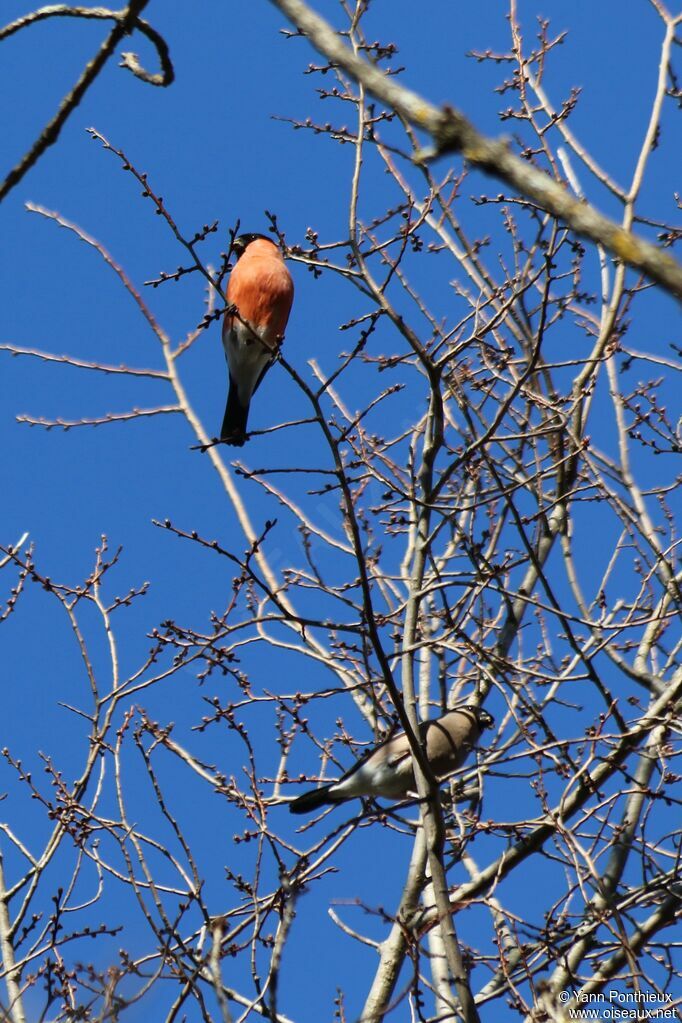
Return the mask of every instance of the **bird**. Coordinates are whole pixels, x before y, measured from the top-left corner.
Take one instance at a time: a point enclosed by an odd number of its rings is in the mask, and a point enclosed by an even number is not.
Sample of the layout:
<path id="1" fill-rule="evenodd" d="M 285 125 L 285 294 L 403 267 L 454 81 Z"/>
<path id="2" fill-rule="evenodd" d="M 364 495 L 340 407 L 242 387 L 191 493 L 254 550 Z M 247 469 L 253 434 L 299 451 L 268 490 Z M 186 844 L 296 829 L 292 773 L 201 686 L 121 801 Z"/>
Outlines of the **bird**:
<path id="1" fill-rule="evenodd" d="M 290 812 L 297 814 L 313 812 L 324 806 L 343 802 L 356 797 L 366 796 L 401 799 L 416 791 L 411 751 L 407 735 L 403 731 L 381 743 L 360 760 L 338 780 L 303 793 L 288 804 Z M 463 764 L 478 741 L 483 730 L 494 725 L 494 718 L 484 709 L 468 704 L 452 710 L 437 718 L 419 724 L 419 736 L 433 773 L 440 782 Z"/>
<path id="2" fill-rule="evenodd" d="M 294 291 L 293 281 L 277 244 L 265 235 L 247 232 L 233 239 L 232 250 L 238 259 L 231 273 L 226 293 L 227 308 L 223 322 L 222 337 L 229 374 L 229 389 L 225 413 L 219 440 L 229 445 L 243 446 L 247 438 L 246 429 L 251 399 L 276 356 L 282 341 L 292 306 Z"/>

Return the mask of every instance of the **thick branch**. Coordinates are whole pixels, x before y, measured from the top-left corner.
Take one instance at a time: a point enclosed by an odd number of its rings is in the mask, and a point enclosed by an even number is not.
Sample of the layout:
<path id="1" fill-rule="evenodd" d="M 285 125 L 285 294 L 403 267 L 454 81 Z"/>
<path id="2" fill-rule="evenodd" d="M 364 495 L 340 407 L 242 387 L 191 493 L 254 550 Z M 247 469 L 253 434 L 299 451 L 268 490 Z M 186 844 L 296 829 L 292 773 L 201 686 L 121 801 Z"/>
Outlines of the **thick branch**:
<path id="1" fill-rule="evenodd" d="M 7 890 L 5 886 L 3 860 L 0 853 L 0 951 L 9 1001 L 9 1012 L 8 1023 L 25 1023 L 25 1018 L 19 983 L 19 972 L 16 966 L 14 947 L 12 942 Z"/>
<path id="2" fill-rule="evenodd" d="M 600 213 L 587 203 L 576 198 L 561 184 L 514 154 L 505 139 L 492 139 L 482 135 L 462 113 L 449 106 L 437 107 L 416 93 L 404 87 L 349 49 L 330 25 L 300 0 L 271 0 L 320 53 L 343 69 L 377 98 L 405 118 L 413 125 L 431 136 L 433 147 L 421 154 L 424 160 L 449 152 L 459 152 L 474 167 L 501 180 L 565 223 L 576 233 L 602 245 L 624 264 L 641 271 L 676 297 L 682 300 L 682 266 L 664 250 L 633 234 Z"/>

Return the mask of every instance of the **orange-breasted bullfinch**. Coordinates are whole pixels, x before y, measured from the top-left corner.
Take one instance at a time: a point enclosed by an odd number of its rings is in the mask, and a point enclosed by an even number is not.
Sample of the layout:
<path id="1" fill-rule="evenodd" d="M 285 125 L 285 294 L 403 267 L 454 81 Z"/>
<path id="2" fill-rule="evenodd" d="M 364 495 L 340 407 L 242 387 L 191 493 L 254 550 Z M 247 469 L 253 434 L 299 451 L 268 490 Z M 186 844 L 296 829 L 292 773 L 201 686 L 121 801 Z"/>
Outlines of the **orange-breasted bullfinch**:
<path id="1" fill-rule="evenodd" d="M 289 803 L 290 812 L 297 814 L 312 812 L 325 805 L 329 805 L 364 796 L 401 799 L 417 791 L 408 737 L 402 732 L 380 744 L 359 761 L 339 780 L 304 793 Z M 420 739 L 432 771 L 440 782 L 463 764 L 478 741 L 483 730 L 494 725 L 494 720 L 488 712 L 472 705 L 465 705 L 448 712 L 439 718 L 421 723 L 419 727 Z"/>
<path id="2" fill-rule="evenodd" d="M 250 401 L 281 345 L 291 309 L 294 291 L 293 282 L 278 245 L 268 237 L 258 234 L 242 234 L 234 240 L 232 248 L 238 259 L 229 279 L 226 295 L 228 305 L 236 309 L 235 313 L 226 312 L 223 322 L 222 336 L 229 372 L 229 390 L 220 439 L 227 444 L 242 446 L 247 438 L 246 430 Z"/>

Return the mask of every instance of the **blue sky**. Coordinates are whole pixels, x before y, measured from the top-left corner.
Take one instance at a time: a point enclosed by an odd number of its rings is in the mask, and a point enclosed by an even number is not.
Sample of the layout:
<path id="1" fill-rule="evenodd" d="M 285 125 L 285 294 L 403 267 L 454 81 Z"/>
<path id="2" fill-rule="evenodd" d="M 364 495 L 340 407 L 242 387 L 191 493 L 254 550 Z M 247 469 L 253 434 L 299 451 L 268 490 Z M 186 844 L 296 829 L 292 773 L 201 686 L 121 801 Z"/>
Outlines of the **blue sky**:
<path id="1" fill-rule="evenodd" d="M 221 229 L 204 247 L 205 260 L 218 264 L 231 224 L 253 231 L 266 230 L 265 209 L 275 212 L 290 244 L 303 243 L 308 226 L 329 240 L 345 232 L 352 151 L 274 118 L 335 120 L 343 116 L 315 93 L 322 79 L 302 73 L 316 57 L 304 41 L 282 37 L 283 17 L 268 3 L 206 1 L 188 15 L 185 2 L 150 3 L 146 16 L 168 41 L 177 79 L 168 90 L 148 87 L 110 63 L 49 151 L 2 205 L 0 342 L 88 359 L 160 369 L 158 345 L 127 294 L 95 253 L 57 225 L 24 209 L 27 201 L 58 211 L 101 241 L 134 281 L 176 344 L 202 317 L 203 286 L 193 278 L 150 291 L 143 283 L 186 259 L 133 180 L 85 130 L 92 125 L 145 172 L 187 235 L 217 219 Z M 96 427 L 47 431 L 15 422 L 17 414 L 75 419 L 171 401 L 164 382 L 92 374 L 0 353 L 0 430 L 5 450 L 0 540 L 6 546 L 28 531 L 40 570 L 50 578 L 75 584 L 89 572 L 102 533 L 124 551 L 111 576 L 109 595 L 121 595 L 149 580 L 149 592 L 118 614 L 123 674 L 133 669 L 150 645 L 149 632 L 166 618 L 205 629 L 211 609 L 220 613 L 230 596 L 232 572 L 223 561 L 151 525 L 168 517 L 242 555 L 246 542 L 218 479 L 180 415 Z M 544 86 L 557 104 L 576 85 L 583 91 L 570 125 L 594 156 L 621 183 L 628 182 L 647 121 L 663 28 L 651 5 L 615 2 L 521 0 L 518 10 L 528 39 L 535 31 L 535 15 L 551 17 L 554 31 L 570 30 L 551 62 Z M 352 1019 L 374 971 L 374 956 L 339 933 L 324 910 L 324 899 L 342 901 L 344 919 L 382 938 L 385 927 L 351 906 L 354 900 L 393 910 L 411 847 L 406 838 L 364 827 L 341 849 L 335 874 L 299 901 L 296 927 L 306 940 L 293 942 L 282 984 L 282 1009 L 303 1023 L 331 1016 L 336 986 L 346 989 Z M 82 704 L 85 681 L 74 640 L 56 603 L 34 585 L 2 628 L 3 725 L 0 743 L 38 772 L 40 751 L 51 752 L 68 779 L 83 761 L 83 722 L 58 704 Z M 367 20 L 366 35 L 396 42 L 406 82 L 432 100 L 457 105 L 486 133 L 509 132 L 498 116 L 509 100 L 493 91 L 505 75 L 505 67 L 466 58 L 469 50 L 507 51 L 509 43 L 504 6 L 434 1 L 417 9 L 411 0 L 375 1 Z M 4 170 L 17 161 L 100 42 L 102 26 L 66 20 L 45 22 L 1 44 L 0 115 Z M 295 265 L 296 297 L 286 339 L 286 357 L 305 375 L 310 357 L 330 372 L 348 341 L 338 324 L 365 311 L 364 299 L 333 278 L 314 279 Z M 230 683 L 213 678 L 201 690 L 189 669 L 143 697 L 150 714 L 177 723 L 177 734 L 229 775 L 241 773 L 244 750 L 215 726 L 196 737 L 206 695 L 227 699 Z M 214 907 L 220 906 L 223 865 L 249 864 L 250 850 L 232 844 L 231 815 L 220 816 L 205 790 L 169 761 L 165 779 L 201 856 Z M 217 324 L 201 336 L 185 363 L 185 383 L 193 405 L 211 434 L 217 431 L 224 409 L 226 374 Z M 334 684 L 332 674 L 322 666 L 302 672 L 300 658 L 253 649 L 243 655 L 256 689 L 292 691 Z M 666 114 L 660 148 L 653 155 L 641 206 L 653 218 L 673 218 L 674 137 Z M 279 366 L 268 375 L 252 408 L 252 428 L 307 414 L 298 394 Z M 675 305 L 663 296 L 646 296 L 651 315 L 635 321 L 629 343 L 662 351 L 678 332 Z M 21 813 L 24 841 L 37 843 L 47 827 L 41 814 L 17 792 L 11 770 L 0 764 L 0 792 L 7 792 L 6 819 Z M 251 466 L 286 463 L 292 441 L 284 433 L 253 440 L 240 456 Z M 275 565 L 300 557 L 300 537 L 285 516 L 271 539 Z M 244 480 L 238 484 L 257 524 L 278 513 L 277 506 Z M 106 649 L 94 616 L 84 616 L 97 671 L 107 674 Z M 474 234 L 500 230 L 494 216 L 470 204 L 462 215 Z M 365 209 L 381 209 L 385 178 L 369 169 Z M 310 504 L 331 531 L 341 527 L 333 500 Z M 138 952 L 147 947 L 148 935 L 131 914 L 127 941 Z M 337 716 L 353 717 L 347 696 L 337 696 L 327 710 L 330 733 Z M 590 199 L 615 216 L 618 207 L 605 190 L 590 186 Z M 151 814 L 149 796 L 141 791 L 131 796 L 132 813 Z M 261 751 L 260 771 L 275 772 L 278 748 Z M 530 896 L 521 879 L 509 898 L 521 912 Z M 296 989 L 303 982 L 312 984 L 310 1006 L 296 1006 Z M 330 949 L 310 977 L 310 960 L 318 941 Z M 499 187 L 473 175 L 466 187 L 474 194 Z M 5 2 L 4 23 L 28 10 L 24 3 Z M 148 1001 L 130 1011 L 129 1019 L 148 1019 L 156 1006 Z M 130 47 L 154 68 L 150 47 L 136 38 Z M 274 719 L 253 715 L 253 728 L 269 735 Z M 595 557 L 588 540 L 599 519 L 586 521 L 584 557 Z M 339 6 L 326 0 L 316 9 L 338 20 Z M 439 296 L 447 282 L 423 280 L 427 293 Z M 506 801 L 501 787 L 492 808 L 500 810 Z M 317 457 L 316 448 L 296 452 L 301 459 Z M 113 953 L 102 943 L 99 963 Z M 303 500 L 307 483 L 293 483 Z M 399 399 L 395 415 L 410 414 Z M 466 926 L 476 930 L 474 910 Z"/>

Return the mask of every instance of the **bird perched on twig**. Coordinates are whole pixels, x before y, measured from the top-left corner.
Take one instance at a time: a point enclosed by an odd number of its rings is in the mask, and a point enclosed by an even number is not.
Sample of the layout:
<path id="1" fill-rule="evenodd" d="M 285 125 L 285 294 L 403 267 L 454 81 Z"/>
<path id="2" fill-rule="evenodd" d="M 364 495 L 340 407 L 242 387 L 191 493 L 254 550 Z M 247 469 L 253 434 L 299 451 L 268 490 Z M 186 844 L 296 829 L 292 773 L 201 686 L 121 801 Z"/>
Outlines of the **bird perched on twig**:
<path id="1" fill-rule="evenodd" d="M 229 390 L 220 439 L 229 445 L 242 446 L 247 438 L 246 428 L 251 398 L 276 356 L 283 339 L 293 300 L 293 282 L 277 244 L 268 237 L 258 234 L 243 234 L 234 239 L 232 249 L 238 260 L 231 273 L 226 294 L 228 306 L 223 322 L 222 336 L 229 372 Z"/>
<path id="2" fill-rule="evenodd" d="M 406 733 L 402 732 L 383 742 L 361 759 L 339 780 L 304 793 L 289 804 L 290 812 L 297 814 L 312 812 L 325 805 L 330 805 L 361 796 L 401 799 L 416 791 L 412 757 L 409 743 Z M 441 717 L 419 724 L 419 736 L 432 771 L 438 780 L 442 780 L 462 765 L 478 741 L 483 730 L 494 725 L 494 720 L 488 712 L 472 705 L 466 705 L 448 712 Z"/>

